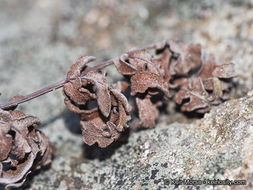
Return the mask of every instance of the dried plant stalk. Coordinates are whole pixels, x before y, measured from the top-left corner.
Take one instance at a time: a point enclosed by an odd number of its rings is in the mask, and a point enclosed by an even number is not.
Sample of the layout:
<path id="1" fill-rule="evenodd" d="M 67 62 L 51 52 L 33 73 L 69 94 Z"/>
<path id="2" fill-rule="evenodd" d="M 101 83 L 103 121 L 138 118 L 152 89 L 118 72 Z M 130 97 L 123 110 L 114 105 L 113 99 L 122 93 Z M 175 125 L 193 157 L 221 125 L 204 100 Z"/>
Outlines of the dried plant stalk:
<path id="1" fill-rule="evenodd" d="M 234 77 L 233 64 L 223 64 L 217 61 L 213 55 L 205 53 L 200 44 L 192 44 L 188 45 L 170 40 L 165 41 L 138 49 L 132 49 L 118 57 L 93 67 L 86 66 L 88 63 L 95 60 L 95 57 L 89 56 L 83 56 L 78 59 L 76 63 L 72 65 L 66 79 L 37 91 L 26 96 L 16 97 L 4 104 L 0 104 L 0 184 L 4 185 L 5 189 L 9 189 L 13 187 L 20 187 L 25 181 L 28 174 L 42 167 L 51 163 L 55 147 L 44 134 L 35 128 L 40 123 L 38 119 L 32 116 L 26 115 L 22 112 L 13 109 L 19 104 L 37 97 L 58 88 L 63 87 L 64 101 L 68 109 L 80 115 L 80 123 L 82 127 L 82 133 L 84 142 L 90 145 L 97 143 L 102 148 L 106 147 L 118 139 L 123 131 L 129 127 L 127 123 L 131 119 L 130 114 L 134 111 L 134 107 L 128 102 L 128 98 L 134 98 L 136 103 L 136 108 L 138 112 L 138 121 L 136 125 L 147 128 L 153 128 L 159 115 L 159 107 L 171 100 L 177 103 L 183 112 L 192 112 L 205 113 L 210 110 L 213 105 L 217 105 L 229 98 L 229 94 L 232 87 L 231 79 Z M 97 71 L 113 63 L 119 72 L 125 76 L 126 81 L 119 81 L 115 84 L 108 84 L 105 73 Z M 131 88 L 130 97 L 126 97 L 123 93 L 129 88 Z"/>
<path id="2" fill-rule="evenodd" d="M 81 57 L 71 68 L 66 79 L 50 86 L 16 100 L 0 105 L 0 108 L 7 109 L 57 88 L 64 86 L 63 91 L 67 107 L 72 111 L 80 114 L 84 141 L 90 145 L 97 143 L 102 147 L 106 147 L 114 141 L 119 138 L 119 134 L 127 127 L 127 123 L 130 119 L 130 114 L 133 110 L 127 100 L 130 97 L 126 97 L 122 94 L 128 85 L 131 89 L 131 96 L 135 98 L 139 119 L 138 125 L 147 128 L 153 128 L 159 115 L 159 107 L 164 104 L 167 104 L 170 99 L 180 105 L 181 111 L 205 113 L 210 110 L 211 106 L 219 104 L 229 98 L 229 93 L 231 89 L 231 79 L 234 75 L 232 63 L 223 64 L 215 60 L 214 56 L 204 52 L 200 44 L 192 44 L 188 45 L 168 40 L 137 49 L 132 49 L 118 57 L 93 67 L 88 67 L 86 64 L 96 58 L 89 56 Z M 108 85 L 104 74 L 96 71 L 112 64 L 115 65 L 119 73 L 125 76 L 128 83 L 118 82 L 118 85 Z M 91 108 L 95 101 L 96 105 Z"/>
<path id="3" fill-rule="evenodd" d="M 232 64 L 222 64 L 216 61 L 213 55 L 208 54 L 204 52 L 200 44 L 192 44 L 188 45 L 169 40 L 164 41 L 141 49 L 133 49 L 112 60 L 119 73 L 126 77 L 128 84 L 124 84 L 124 89 L 129 85 L 131 89 L 131 96 L 135 98 L 139 119 L 137 125 L 147 128 L 151 128 L 155 127 L 155 122 L 159 115 L 159 106 L 167 103 L 171 97 L 180 106 L 182 111 L 195 111 L 201 113 L 209 111 L 212 105 L 216 105 L 228 99 L 231 86 L 231 79 L 234 75 Z M 131 110 L 126 98 L 122 93 L 122 87 L 120 89 L 106 83 L 106 79 L 104 74 L 94 71 L 82 76 L 82 73 L 89 69 L 87 63 L 95 59 L 92 57 L 86 56 L 80 58 L 71 68 L 67 76 L 67 79 L 75 78 L 65 84 L 63 90 L 67 107 L 72 111 L 78 113 L 81 117 L 81 122 L 84 140 L 87 144 L 91 145 L 97 142 L 100 147 L 106 147 L 114 141 L 119 138 L 119 135 L 127 125 L 127 121 L 129 121 L 129 114 Z M 94 108 L 90 109 L 89 104 L 94 100 L 97 104 Z M 117 86 L 123 86 L 120 81 Z"/>

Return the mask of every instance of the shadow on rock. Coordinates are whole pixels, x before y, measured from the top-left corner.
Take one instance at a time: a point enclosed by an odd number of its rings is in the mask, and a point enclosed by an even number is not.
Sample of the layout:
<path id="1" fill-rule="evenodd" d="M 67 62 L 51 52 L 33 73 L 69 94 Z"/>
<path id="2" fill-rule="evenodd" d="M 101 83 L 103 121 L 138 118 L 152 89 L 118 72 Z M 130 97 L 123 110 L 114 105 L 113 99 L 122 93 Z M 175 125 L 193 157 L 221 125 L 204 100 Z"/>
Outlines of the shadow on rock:
<path id="1" fill-rule="evenodd" d="M 189 112 L 185 112 L 181 111 L 180 107 L 181 106 L 177 104 L 175 107 L 175 112 L 181 113 L 188 119 L 199 119 L 203 118 L 204 114 L 203 113 L 199 113 L 194 111 Z"/>
<path id="2" fill-rule="evenodd" d="M 98 159 L 101 161 L 105 160 L 109 158 L 113 155 L 115 151 L 125 144 L 129 143 L 128 142 L 129 134 L 130 134 L 130 130 L 128 129 L 122 133 L 120 138 L 109 146 L 105 148 L 101 148 L 96 144 L 90 146 L 86 144 L 83 145 L 83 157 L 89 160 Z"/>
<path id="3" fill-rule="evenodd" d="M 64 120 L 66 126 L 69 131 L 75 134 L 82 134 L 81 130 L 80 119 L 79 115 L 76 114 L 68 110 L 66 110 L 63 116 Z"/>

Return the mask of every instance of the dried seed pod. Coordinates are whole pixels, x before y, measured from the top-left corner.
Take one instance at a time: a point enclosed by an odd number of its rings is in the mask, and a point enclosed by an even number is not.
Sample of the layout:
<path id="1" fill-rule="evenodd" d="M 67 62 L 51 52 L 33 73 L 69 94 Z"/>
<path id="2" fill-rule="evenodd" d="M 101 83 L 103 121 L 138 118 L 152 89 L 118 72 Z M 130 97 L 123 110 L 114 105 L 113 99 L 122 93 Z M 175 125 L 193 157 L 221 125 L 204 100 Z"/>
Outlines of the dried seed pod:
<path id="1" fill-rule="evenodd" d="M 129 113 L 132 109 L 125 96 L 121 93 L 126 87 L 126 83 L 117 83 L 119 84 L 108 86 L 106 79 L 105 74 L 97 72 L 90 72 L 81 78 L 81 74 L 87 67 L 86 65 L 88 62 L 94 60 L 87 57 L 82 57 L 72 66 L 70 71 L 68 74 L 68 78 L 76 78 L 65 84 L 63 88 L 63 93 L 65 97 L 65 103 L 68 108 L 72 111 L 80 114 L 81 119 L 82 131 L 84 142 L 90 145 L 97 143 L 101 147 L 106 147 L 119 138 L 121 132 L 127 127 L 128 127 L 127 123 L 130 119 Z"/>
<path id="2" fill-rule="evenodd" d="M 26 176 L 33 171 L 39 169 L 43 166 L 47 165 L 51 163 L 52 157 L 55 147 L 42 132 L 41 132 L 33 127 L 39 125 L 40 121 L 36 117 L 25 115 L 23 112 L 15 110 L 13 111 L 5 111 L 0 109 L 0 172 L 0 184 L 4 185 L 5 189 L 9 189 L 13 187 L 18 187 L 22 186 L 26 179 Z"/>

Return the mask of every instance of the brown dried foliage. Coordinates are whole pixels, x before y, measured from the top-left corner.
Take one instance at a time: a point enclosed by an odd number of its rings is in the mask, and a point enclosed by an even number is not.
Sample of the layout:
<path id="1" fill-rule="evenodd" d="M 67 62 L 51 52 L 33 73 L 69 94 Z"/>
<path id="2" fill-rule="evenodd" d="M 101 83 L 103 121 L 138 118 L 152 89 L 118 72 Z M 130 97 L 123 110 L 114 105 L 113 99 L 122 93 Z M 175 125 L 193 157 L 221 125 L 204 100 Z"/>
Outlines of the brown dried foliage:
<path id="1" fill-rule="evenodd" d="M 0 109 L 0 172 L 0 184 L 4 185 L 5 189 L 9 189 L 13 187 L 20 187 L 25 182 L 27 175 L 33 171 L 38 169 L 51 163 L 53 153 L 55 149 L 53 144 L 49 140 L 43 133 L 34 128 L 41 123 L 36 117 L 25 115 L 23 112 L 15 110 L 7 111 Z"/>
<path id="2" fill-rule="evenodd" d="M 97 142 L 100 147 L 106 147 L 119 137 L 120 132 L 122 132 L 127 125 L 131 108 L 126 98 L 122 93 L 129 85 L 131 88 L 131 97 L 134 97 L 137 106 L 139 119 L 138 125 L 147 128 L 151 128 L 155 127 L 155 122 L 159 115 L 159 106 L 167 103 L 171 97 L 180 106 L 181 110 L 189 112 L 194 111 L 201 113 L 205 113 L 210 109 L 212 105 L 216 105 L 222 102 L 228 98 L 229 92 L 231 86 L 228 79 L 233 78 L 233 68 L 232 64 L 222 64 L 216 61 L 213 55 L 208 54 L 203 51 L 200 44 L 195 44 L 187 45 L 173 41 L 166 40 L 143 49 L 133 49 L 113 60 L 118 72 L 125 76 L 128 83 L 124 83 L 124 89 L 122 86 L 123 82 L 118 82 L 118 85 L 107 85 L 105 75 L 98 72 L 91 72 L 81 78 L 81 73 L 89 67 L 85 64 L 95 59 L 92 57 L 81 57 L 70 69 L 67 78 L 76 78 L 65 85 L 63 90 L 67 107 L 72 111 L 80 114 L 84 140 L 87 144 L 91 145 Z M 89 109 L 89 103 L 94 100 L 98 103 L 93 109 Z M 95 90 L 90 87 L 95 87 Z"/>
<path id="3" fill-rule="evenodd" d="M 227 82 L 221 79 L 229 79 L 233 77 L 233 68 L 232 64 L 222 64 L 216 61 L 213 55 L 205 54 L 200 45 L 201 44 L 195 44 L 187 45 L 168 40 L 155 44 L 151 49 L 156 50 L 153 55 L 147 52 L 147 50 L 132 50 L 123 55 L 118 59 L 115 60 L 115 66 L 120 73 L 126 76 L 130 76 L 131 94 L 132 96 L 136 96 L 136 102 L 140 119 L 140 125 L 150 128 L 155 126 L 155 121 L 158 116 L 158 111 L 157 107 L 163 103 L 159 102 L 155 105 L 149 100 L 159 92 L 157 91 L 162 91 L 165 97 L 163 100 L 167 101 L 166 97 L 170 97 L 169 90 L 173 90 L 175 102 L 181 105 L 181 110 L 189 112 L 194 111 L 204 113 L 208 111 L 212 105 L 216 105 L 228 98 L 229 86 Z M 143 94 L 142 98 L 138 98 L 138 94 Z"/>
<path id="4" fill-rule="evenodd" d="M 167 40 L 148 47 L 140 49 L 133 49 L 125 53 L 119 57 L 93 68 L 88 67 L 87 64 L 96 58 L 89 56 L 82 56 L 78 60 L 71 68 L 67 75 L 67 80 L 53 85 L 49 88 L 43 89 L 47 92 L 54 88 L 64 84 L 63 88 L 64 100 L 68 109 L 80 115 L 80 123 L 82 127 L 82 133 L 84 142 L 91 146 L 96 143 L 101 147 L 106 147 L 119 138 L 121 134 L 128 126 L 127 122 L 131 119 L 130 114 L 134 110 L 123 93 L 130 87 L 131 89 L 130 97 L 135 99 L 139 117 L 137 125 L 147 128 L 153 128 L 159 115 L 159 107 L 172 99 L 179 105 L 182 111 L 190 112 L 195 111 L 200 113 L 204 113 L 210 110 L 211 106 L 219 104 L 229 98 L 229 94 L 231 87 L 231 79 L 234 75 L 232 64 L 223 64 L 215 60 L 214 56 L 204 52 L 199 44 L 195 44 L 187 45 Z M 15 110 L 13 106 L 7 106 L 13 109 L 9 111 L 0 110 L 0 184 L 4 185 L 6 190 L 12 187 L 20 187 L 24 182 L 28 174 L 50 163 L 55 150 L 54 146 L 44 134 L 35 128 L 40 123 L 38 119 L 32 116 L 25 115 L 23 112 Z M 113 63 L 116 67 L 118 72 L 125 76 L 127 82 L 119 81 L 115 84 L 108 84 L 105 73 L 93 71 Z M 25 98 L 29 99 L 33 94 Z M 14 100 L 19 97 L 13 97 Z"/>
<path id="5" fill-rule="evenodd" d="M 231 81 L 226 79 L 231 79 L 234 75 L 233 66 L 231 63 L 227 64 L 223 64 L 217 61 L 213 55 L 205 53 L 199 44 L 192 44 L 188 46 L 170 41 L 164 41 L 164 42 L 156 46 L 157 54 L 160 58 L 160 60 L 170 60 L 168 66 L 171 76 L 171 80 L 178 89 L 175 94 L 174 99 L 177 104 L 181 105 L 181 110 L 188 112 L 195 111 L 200 113 L 204 113 L 210 110 L 212 105 L 217 105 L 229 98 L 229 94 L 231 86 Z"/>
<path id="6" fill-rule="evenodd" d="M 155 125 L 155 121 L 158 117 L 158 107 L 162 104 L 161 100 L 154 99 L 162 93 L 165 100 L 171 96 L 169 92 L 169 87 L 171 86 L 169 82 L 170 76 L 166 69 L 165 70 L 166 65 L 162 65 L 162 63 L 155 62 L 152 56 L 145 50 L 140 50 L 132 50 L 125 54 L 119 57 L 119 59 L 115 59 L 114 63 L 118 71 L 122 74 L 130 77 L 131 93 L 132 96 L 136 96 L 136 104 L 137 104 L 140 122 L 137 124 L 147 128 L 153 128 Z M 154 101 L 152 101 L 152 97 Z"/>
<path id="7" fill-rule="evenodd" d="M 123 82 L 119 82 L 113 85 L 108 85 L 106 80 L 105 73 L 95 72 L 90 72 L 82 78 L 81 73 L 88 68 L 86 64 L 94 59 L 93 57 L 86 56 L 79 58 L 79 60 L 71 68 L 67 76 L 69 78 L 76 78 L 65 84 L 63 88 L 63 93 L 65 97 L 65 104 L 70 110 L 79 114 L 81 119 L 83 139 L 89 146 L 97 142 L 100 147 L 106 147 L 119 138 L 121 132 L 122 132 L 128 127 L 127 123 L 130 119 L 129 113 L 132 109 L 126 98 L 122 93 L 128 86 L 128 84 Z"/>

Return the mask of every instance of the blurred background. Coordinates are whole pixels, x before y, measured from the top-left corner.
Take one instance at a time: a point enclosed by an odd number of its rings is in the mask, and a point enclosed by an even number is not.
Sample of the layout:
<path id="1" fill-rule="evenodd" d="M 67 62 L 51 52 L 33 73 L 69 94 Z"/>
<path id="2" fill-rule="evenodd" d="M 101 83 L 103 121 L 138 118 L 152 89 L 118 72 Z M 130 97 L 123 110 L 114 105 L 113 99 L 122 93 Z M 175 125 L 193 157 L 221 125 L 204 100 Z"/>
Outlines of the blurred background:
<path id="1" fill-rule="evenodd" d="M 175 39 L 187 43 L 200 43 L 208 51 L 224 62 L 234 62 L 236 71 L 238 76 L 236 80 L 240 87 L 238 94 L 244 95 L 248 90 L 252 88 L 253 68 L 253 0 L 159 0 L 148 0 L 144 1 L 130 0 L 126 1 L 120 0 L 83 0 L 36 0 L 0 0 L 0 103 L 4 102 L 14 95 L 25 95 L 60 80 L 64 79 L 71 65 L 82 55 L 92 55 L 98 58 L 96 63 L 115 57 L 133 47 L 141 47 L 151 43 L 160 41 L 164 39 Z M 65 160 L 73 154 L 79 155 L 83 151 L 79 150 L 83 145 L 77 117 L 66 111 L 61 90 L 58 90 L 21 105 L 18 108 L 40 118 L 43 124 L 41 128 L 58 147 L 57 156 L 61 155 Z M 113 67 L 108 69 L 108 74 L 113 80 L 119 77 Z M 57 171 L 57 163 L 61 162 L 56 160 L 54 166 Z"/>
<path id="2" fill-rule="evenodd" d="M 159 0 L 137 1 L 133 0 L 125 1 L 109 0 L 105 1 L 57 0 L 53 1 L 47 0 L 34 1 L 30 0 L 0 0 L 0 93 L 1 91 L 0 102 L 4 102 L 16 94 L 24 95 L 47 85 L 65 78 L 67 71 L 80 55 L 92 55 L 98 58 L 96 64 L 119 55 L 133 47 L 139 47 L 166 39 L 175 39 L 187 43 L 201 43 L 205 50 L 214 53 L 216 57 L 225 62 L 234 62 L 239 67 L 240 83 L 251 89 L 251 81 L 253 64 L 251 64 L 253 35 L 253 16 L 252 1 L 248 0 L 217 1 L 213 0 L 196 1 L 190 0 Z M 19 107 L 29 112 L 37 111 L 44 113 L 48 111 L 49 115 L 40 115 L 41 120 L 46 120 L 53 115 L 56 109 L 61 111 L 64 107 L 60 92 L 55 92 Z M 109 68 L 112 78 L 118 77 L 114 68 Z"/>

